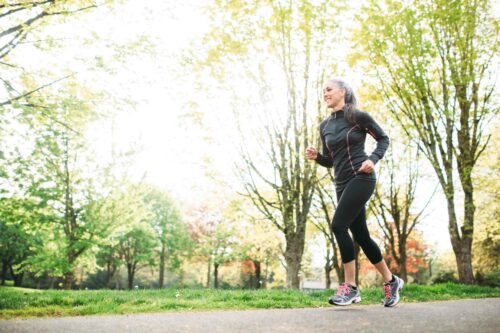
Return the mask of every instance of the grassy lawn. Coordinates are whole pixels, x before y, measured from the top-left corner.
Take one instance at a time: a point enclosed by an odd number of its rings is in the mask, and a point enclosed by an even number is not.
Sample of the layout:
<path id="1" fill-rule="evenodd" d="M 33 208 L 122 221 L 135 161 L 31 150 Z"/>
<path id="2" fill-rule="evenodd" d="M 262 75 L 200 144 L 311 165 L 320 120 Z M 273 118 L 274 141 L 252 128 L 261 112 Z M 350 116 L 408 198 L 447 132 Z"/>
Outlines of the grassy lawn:
<path id="1" fill-rule="evenodd" d="M 326 307 L 331 306 L 326 302 L 333 291 L 324 291 L 306 292 L 294 290 L 235 290 L 189 289 L 139 290 L 127 291 L 100 290 L 74 291 L 48 290 L 39 290 L 9 287 L 0 287 L 0 319 L 53 316 L 64 316 L 106 314 L 118 314 L 175 311 L 191 311 L 214 310 L 288 308 L 311 307 Z M 403 302 L 417 302 L 471 298 L 500 297 L 500 288 L 464 285 L 448 283 L 429 286 L 407 284 L 401 295 Z M 382 288 L 361 288 L 362 304 L 381 304 L 383 297 Z"/>

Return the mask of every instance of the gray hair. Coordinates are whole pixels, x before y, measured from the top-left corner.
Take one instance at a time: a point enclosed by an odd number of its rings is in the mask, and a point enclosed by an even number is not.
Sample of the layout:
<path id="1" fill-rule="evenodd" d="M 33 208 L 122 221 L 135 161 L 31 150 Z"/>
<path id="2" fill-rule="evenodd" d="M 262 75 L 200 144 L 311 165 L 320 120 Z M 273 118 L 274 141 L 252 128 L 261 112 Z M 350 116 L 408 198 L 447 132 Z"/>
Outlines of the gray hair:
<path id="1" fill-rule="evenodd" d="M 345 118 L 348 122 L 353 124 L 356 122 L 355 115 L 355 111 L 357 107 L 357 100 L 353 90 L 351 86 L 344 80 L 340 78 L 334 78 L 327 81 L 333 83 L 340 89 L 344 89 L 345 92 L 344 99 L 345 104 L 344 109 Z"/>

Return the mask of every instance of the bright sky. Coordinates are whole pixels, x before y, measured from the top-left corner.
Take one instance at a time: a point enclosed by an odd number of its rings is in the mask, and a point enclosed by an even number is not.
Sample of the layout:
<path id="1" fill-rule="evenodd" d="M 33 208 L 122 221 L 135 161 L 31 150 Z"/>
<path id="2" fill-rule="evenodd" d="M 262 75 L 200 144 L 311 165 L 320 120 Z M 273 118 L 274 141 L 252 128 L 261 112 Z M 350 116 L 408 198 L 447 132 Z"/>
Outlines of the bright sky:
<path id="1" fill-rule="evenodd" d="M 147 9 L 143 2 L 138 0 L 128 0 L 123 10 L 110 21 L 107 15 L 105 21 L 112 31 L 112 35 L 127 36 L 135 34 L 146 34 L 155 44 L 158 53 L 154 58 L 145 62 L 139 59 L 129 65 L 134 69 L 130 74 L 130 86 L 126 89 L 131 93 L 134 100 L 140 100 L 136 112 L 124 112 L 118 116 L 116 127 L 116 141 L 125 144 L 138 138 L 143 148 L 135 167 L 136 175 L 142 175 L 145 171 L 149 180 L 173 193 L 180 202 L 190 202 L 209 199 L 214 193 L 214 184 L 205 175 L 207 171 L 207 164 L 203 163 L 204 157 L 211 156 L 210 168 L 229 182 L 234 182 L 233 162 L 238 156 L 233 149 L 234 133 L 232 127 L 229 98 L 221 90 L 220 95 L 206 100 L 204 92 L 196 91 L 192 75 L 183 72 L 177 66 L 179 51 L 188 46 L 191 41 L 202 36 L 207 29 L 208 21 L 201 11 L 203 1 L 191 0 L 180 5 L 170 6 L 159 0 L 147 2 Z M 422 223 L 427 241 L 434 243 L 440 250 L 451 248 L 447 228 L 446 211 L 442 209 L 444 202 L 438 194 L 426 213 L 430 216 Z M 183 115 L 201 112 L 205 114 L 203 122 L 208 129 L 208 133 L 200 133 L 198 128 L 183 121 Z M 429 186 L 421 189 L 421 204 L 425 203 L 430 188 L 435 186 Z M 193 109 L 189 107 L 191 100 L 199 106 Z M 212 143 L 205 139 L 206 134 L 213 139 Z"/>
<path id="2" fill-rule="evenodd" d="M 178 62 L 182 50 L 206 31 L 208 21 L 201 11 L 202 0 L 191 0 L 173 4 L 160 0 L 127 0 L 114 11 L 99 10 L 79 20 L 77 25 L 65 25 L 65 29 L 53 30 L 61 37 L 89 37 L 91 31 L 97 32 L 101 41 L 96 45 L 91 44 L 85 48 L 69 46 L 56 56 L 49 54 L 42 62 L 46 64 L 57 63 L 66 60 L 69 67 L 79 72 L 78 78 L 97 88 L 112 92 L 116 98 L 129 98 L 136 102 L 135 110 L 117 111 L 114 129 L 114 141 L 118 148 L 124 149 L 136 142 L 141 148 L 132 172 L 138 178 L 145 174 L 148 180 L 169 191 L 182 203 L 190 203 L 205 199 L 213 194 L 214 184 L 206 177 L 207 169 L 221 175 L 229 182 L 234 182 L 233 162 L 237 155 L 233 149 L 234 127 L 226 120 L 231 118 L 231 107 L 227 94 L 221 90 L 219 95 L 209 99 L 195 87 L 193 76 L 179 67 Z M 153 55 L 130 56 L 125 64 L 111 63 L 113 75 L 105 75 L 86 71 L 83 59 L 91 59 L 95 56 L 110 60 L 111 54 L 102 46 L 116 41 L 124 43 L 140 36 L 147 36 L 155 51 Z M 423 224 L 425 238 L 441 250 L 451 248 L 447 228 L 446 206 L 442 196 L 438 194 L 430 206 Z M 89 134 L 103 157 L 111 150 L 110 120 L 96 125 Z M 200 111 L 205 115 L 203 122 L 209 131 L 200 133 L 198 127 L 186 121 L 186 116 Z M 434 179 L 420 190 L 419 199 L 423 205 L 433 188 Z M 204 161 L 208 156 L 211 161 L 208 165 Z M 35 63 L 40 64 L 42 60 L 37 57 Z M 109 107 L 114 104 L 110 100 Z"/>

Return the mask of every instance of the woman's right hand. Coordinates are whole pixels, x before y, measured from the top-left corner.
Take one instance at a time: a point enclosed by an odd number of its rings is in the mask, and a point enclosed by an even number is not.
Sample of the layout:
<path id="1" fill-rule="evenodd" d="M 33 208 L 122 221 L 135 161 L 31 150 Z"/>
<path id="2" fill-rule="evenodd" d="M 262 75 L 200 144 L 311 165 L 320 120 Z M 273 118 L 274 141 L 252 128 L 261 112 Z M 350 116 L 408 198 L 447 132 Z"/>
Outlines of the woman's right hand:
<path id="1" fill-rule="evenodd" d="M 306 158 L 310 160 L 315 160 L 317 158 L 318 152 L 315 147 L 308 147 L 306 150 Z"/>

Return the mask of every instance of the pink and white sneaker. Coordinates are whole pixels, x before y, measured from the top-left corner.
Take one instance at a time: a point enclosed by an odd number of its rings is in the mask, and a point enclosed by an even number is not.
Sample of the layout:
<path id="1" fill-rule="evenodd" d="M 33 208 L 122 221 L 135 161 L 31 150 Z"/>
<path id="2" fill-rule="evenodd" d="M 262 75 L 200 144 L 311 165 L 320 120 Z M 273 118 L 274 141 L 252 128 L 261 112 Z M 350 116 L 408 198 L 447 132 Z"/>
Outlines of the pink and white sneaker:
<path id="1" fill-rule="evenodd" d="M 394 278 L 394 282 L 390 282 L 384 283 L 384 294 L 385 292 L 384 305 L 386 307 L 393 307 L 399 303 L 400 297 L 399 292 L 403 289 L 404 283 L 402 279 L 397 276 L 393 274 Z"/>
<path id="2" fill-rule="evenodd" d="M 333 305 L 337 305 L 342 306 L 349 305 L 353 303 L 357 303 L 361 302 L 361 298 L 359 288 L 354 289 L 352 286 L 346 283 L 340 284 L 338 289 L 337 294 L 329 298 L 329 303 Z"/>

